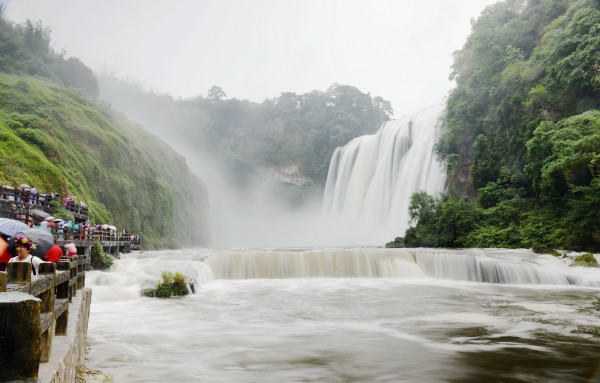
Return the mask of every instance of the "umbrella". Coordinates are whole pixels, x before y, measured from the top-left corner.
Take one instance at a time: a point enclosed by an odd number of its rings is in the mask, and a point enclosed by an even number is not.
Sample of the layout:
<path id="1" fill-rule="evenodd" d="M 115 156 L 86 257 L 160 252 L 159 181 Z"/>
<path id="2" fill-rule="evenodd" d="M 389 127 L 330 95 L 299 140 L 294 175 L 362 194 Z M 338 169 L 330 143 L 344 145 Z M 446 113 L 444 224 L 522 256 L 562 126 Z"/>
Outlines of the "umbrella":
<path id="1" fill-rule="evenodd" d="M 55 243 L 55 239 L 53 235 L 49 232 L 45 230 L 41 229 L 29 228 L 31 229 L 24 230 L 17 233 L 9 240 L 9 251 L 16 255 L 15 250 L 15 241 L 18 236 L 22 236 L 31 239 L 36 245 L 36 250 L 33 252 L 31 254 L 45 260 L 45 255 L 48 251 Z"/>
<path id="2" fill-rule="evenodd" d="M 42 210 L 36 209 L 31 209 L 30 211 L 30 215 L 33 217 L 37 218 L 38 220 L 42 220 L 46 219 L 51 216 L 50 213 L 48 213 Z"/>
<path id="3" fill-rule="evenodd" d="M 51 216 L 46 217 L 45 220 L 46 221 L 52 221 L 56 218 L 54 217 L 50 215 Z"/>
<path id="4" fill-rule="evenodd" d="M 26 184 L 23 184 L 19 185 L 19 188 L 24 189 L 29 189 L 31 188 L 30 185 Z"/>
<path id="5" fill-rule="evenodd" d="M 12 237 L 18 232 L 29 229 L 28 225 L 20 221 L 6 218 L 0 218 L 0 232 L 8 237 Z"/>

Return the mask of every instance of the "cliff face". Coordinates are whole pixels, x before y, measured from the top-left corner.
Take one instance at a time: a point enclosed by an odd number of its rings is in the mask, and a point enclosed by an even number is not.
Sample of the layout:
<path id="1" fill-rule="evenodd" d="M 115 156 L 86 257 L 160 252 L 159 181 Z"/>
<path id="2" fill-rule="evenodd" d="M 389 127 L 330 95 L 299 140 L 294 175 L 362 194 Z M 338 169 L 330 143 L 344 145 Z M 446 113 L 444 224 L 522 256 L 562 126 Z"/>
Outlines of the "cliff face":
<path id="1" fill-rule="evenodd" d="M 264 178 L 269 180 L 278 182 L 289 185 L 301 187 L 307 185 L 312 182 L 311 179 L 303 175 L 300 171 L 298 165 L 291 165 L 287 166 L 277 166 L 261 167 L 257 168 L 257 173 Z"/>
<path id="2" fill-rule="evenodd" d="M 89 206 L 91 220 L 95 223 L 111 223 L 118 227 L 142 234 L 142 244 L 149 248 L 199 245 L 206 244 L 209 238 L 207 220 L 208 205 L 206 189 L 201 180 L 191 173 L 184 159 L 167 145 L 106 106 L 76 92 L 47 81 L 27 76 L 0 75 L 0 180 L 2 184 L 17 185 L 23 183 L 34 185 L 40 192 L 55 191 L 65 195 L 74 195 Z"/>

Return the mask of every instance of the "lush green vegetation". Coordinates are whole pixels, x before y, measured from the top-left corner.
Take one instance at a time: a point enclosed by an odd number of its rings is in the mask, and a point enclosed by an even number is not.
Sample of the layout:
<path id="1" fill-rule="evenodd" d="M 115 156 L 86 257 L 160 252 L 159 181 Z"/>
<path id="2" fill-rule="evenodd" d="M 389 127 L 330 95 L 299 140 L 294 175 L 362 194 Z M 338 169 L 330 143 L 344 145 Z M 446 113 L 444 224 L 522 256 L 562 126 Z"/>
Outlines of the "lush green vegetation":
<path id="1" fill-rule="evenodd" d="M 448 100 L 445 119 L 446 127 L 435 149 L 447 165 L 449 194 L 438 199 L 419 192 L 412 197 L 410 209 L 413 226 L 394 245 L 411 246 L 479 247 L 547 247 L 594 251 L 600 250 L 600 100 L 600 2 L 592 0 L 506 0 L 488 7 L 472 26 L 472 32 L 463 48 L 455 54 L 452 76 L 457 83 Z"/>
<path id="2" fill-rule="evenodd" d="M 207 208 L 205 186 L 189 170 L 183 158 L 166 145 L 92 97 L 94 93 L 93 74 L 75 59 L 65 59 L 51 51 L 49 33 L 41 24 L 26 23 L 20 26 L 13 25 L 0 18 L 0 184 L 15 185 L 26 183 L 34 186 L 41 192 L 57 192 L 64 196 L 73 195 L 88 205 L 92 223 L 108 223 L 141 235 L 142 245 L 147 248 L 197 245 L 207 242 L 208 232 L 205 220 Z"/>

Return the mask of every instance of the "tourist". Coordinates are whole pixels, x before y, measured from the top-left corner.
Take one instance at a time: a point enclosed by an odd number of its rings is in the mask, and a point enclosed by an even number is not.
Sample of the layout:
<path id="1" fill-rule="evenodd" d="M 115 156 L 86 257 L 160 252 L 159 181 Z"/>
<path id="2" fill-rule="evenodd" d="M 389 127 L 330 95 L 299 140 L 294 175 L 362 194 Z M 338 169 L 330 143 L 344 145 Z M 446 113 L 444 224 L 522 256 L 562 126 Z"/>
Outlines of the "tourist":
<path id="1" fill-rule="evenodd" d="M 8 239 L 5 235 L 0 233 L 0 271 L 5 271 L 6 267 L 6 265 L 9 261 L 12 256 L 8 250 L 9 245 L 8 244 Z"/>
<path id="2" fill-rule="evenodd" d="M 61 258 L 63 255 L 63 250 L 58 245 L 54 244 L 48 251 L 45 255 L 44 257 L 46 262 L 50 262 L 54 263 L 59 262 Z"/>
<path id="3" fill-rule="evenodd" d="M 30 190 L 30 203 L 32 204 L 36 204 L 37 202 L 37 189 L 33 185 L 32 187 Z"/>
<path id="4" fill-rule="evenodd" d="M 68 257 L 72 257 L 77 255 L 77 249 L 75 244 L 73 243 L 69 243 L 65 245 L 64 246 L 64 247 L 67 252 L 66 256 Z"/>
<path id="5" fill-rule="evenodd" d="M 32 271 L 33 275 L 37 275 L 39 265 L 44 262 L 39 258 L 30 254 L 36 249 L 35 243 L 30 239 L 22 236 L 18 236 L 15 241 L 15 251 L 17 255 L 9 260 L 9 263 L 16 262 L 31 262 L 32 266 Z"/>

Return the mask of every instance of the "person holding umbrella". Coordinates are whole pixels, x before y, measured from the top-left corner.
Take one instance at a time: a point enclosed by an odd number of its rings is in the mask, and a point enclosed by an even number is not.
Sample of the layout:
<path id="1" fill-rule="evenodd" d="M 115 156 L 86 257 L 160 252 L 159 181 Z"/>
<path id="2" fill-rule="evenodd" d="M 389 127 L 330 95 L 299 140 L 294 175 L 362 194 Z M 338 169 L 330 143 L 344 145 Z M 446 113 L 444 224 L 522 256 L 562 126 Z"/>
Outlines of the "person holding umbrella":
<path id="1" fill-rule="evenodd" d="M 6 271 L 6 265 L 13 256 L 9 250 L 9 238 L 13 236 L 20 231 L 27 229 L 29 227 L 24 223 L 16 220 L 5 218 L 0 218 L 0 271 Z"/>
<path id="2" fill-rule="evenodd" d="M 19 235 L 15 240 L 15 250 L 17 255 L 9 260 L 9 263 L 14 262 L 32 262 L 32 271 L 35 276 L 37 274 L 39 265 L 44 262 L 39 258 L 30 254 L 36 250 L 36 245 L 31 239 Z"/>

